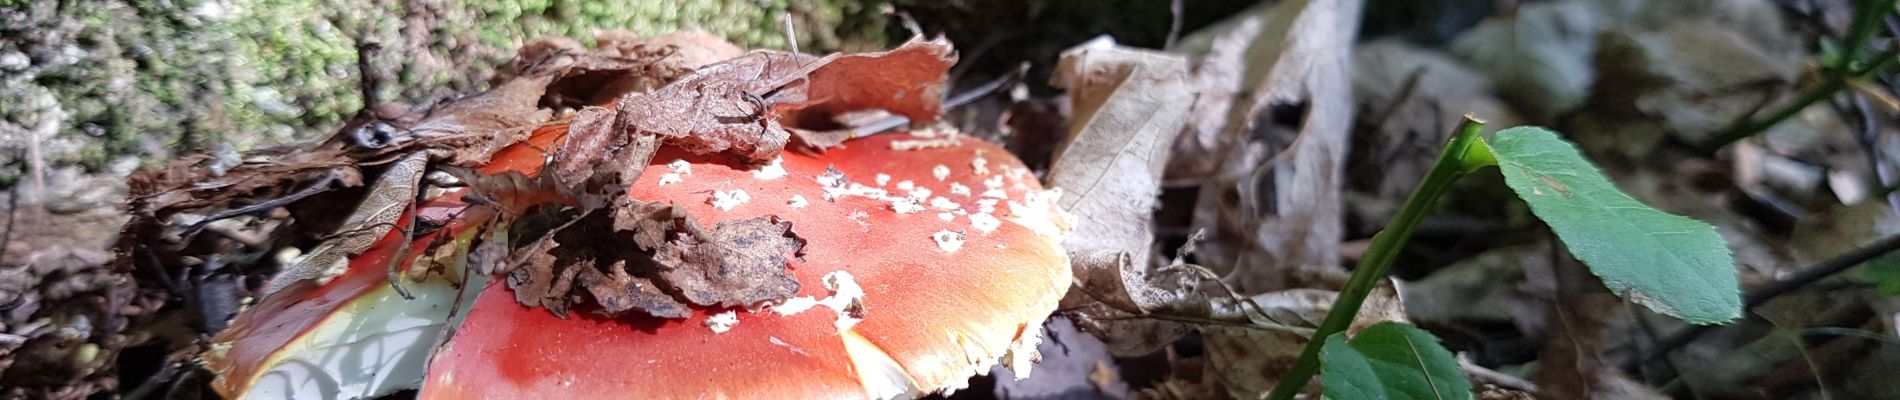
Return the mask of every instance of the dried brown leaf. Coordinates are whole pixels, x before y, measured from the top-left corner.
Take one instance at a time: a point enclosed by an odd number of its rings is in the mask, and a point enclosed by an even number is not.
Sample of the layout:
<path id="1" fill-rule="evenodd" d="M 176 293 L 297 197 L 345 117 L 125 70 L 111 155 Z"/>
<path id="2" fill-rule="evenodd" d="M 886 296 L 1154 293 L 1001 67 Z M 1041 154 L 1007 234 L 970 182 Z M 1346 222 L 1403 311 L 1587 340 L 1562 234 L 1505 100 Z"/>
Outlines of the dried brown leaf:
<path id="1" fill-rule="evenodd" d="M 800 286 L 787 269 L 789 255 L 800 255 L 805 242 L 792 233 L 791 224 L 770 216 L 719 223 L 709 230 L 702 229 L 683 210 L 664 203 L 635 201 L 624 197 L 604 210 L 589 212 L 536 213 L 523 217 L 516 225 L 553 227 L 538 239 L 514 250 L 510 284 L 522 305 L 544 307 L 560 316 L 579 306 L 611 316 L 633 311 L 664 318 L 684 318 L 690 315 L 689 305 L 716 307 L 750 306 L 792 297 Z"/>
<path id="2" fill-rule="evenodd" d="M 602 108 L 588 108 L 580 112 L 569 126 L 567 139 L 558 146 L 553 160 L 540 178 L 552 181 L 548 185 L 557 189 L 559 193 L 575 200 L 585 209 L 599 209 L 626 197 L 626 190 L 637 179 L 660 145 L 660 137 L 621 130 L 614 121 L 615 111 Z"/>
<path id="3" fill-rule="evenodd" d="M 792 224 L 773 217 L 760 217 L 750 219 L 720 222 L 704 234 L 680 234 L 657 252 L 655 260 L 660 266 L 658 276 L 694 305 L 718 307 L 751 306 L 792 297 L 801 285 L 786 271 L 787 255 L 802 253 L 804 242 L 791 232 Z"/>
<path id="4" fill-rule="evenodd" d="M 605 267 L 605 273 L 596 268 L 579 268 L 580 272 L 578 284 L 587 290 L 601 307 L 603 313 L 613 315 L 632 310 L 638 310 L 654 316 L 669 318 L 687 318 L 692 314 L 686 306 L 664 292 L 650 279 L 632 276 L 628 272 L 627 262 L 622 260 Z"/>
<path id="5" fill-rule="evenodd" d="M 684 303 L 661 291 L 661 286 L 655 283 L 653 252 L 632 249 L 633 233 L 615 229 L 614 217 L 603 212 L 569 213 L 538 214 L 517 223 L 523 225 L 554 226 L 536 240 L 514 250 L 509 282 L 518 302 L 527 306 L 544 308 L 557 315 L 566 317 L 568 311 L 583 307 L 597 307 L 600 313 L 610 315 L 633 311 L 666 318 L 685 318 L 691 314 Z"/>
<path id="6" fill-rule="evenodd" d="M 731 152 L 753 161 L 769 160 L 783 148 L 790 135 L 772 118 L 767 118 L 768 107 L 781 100 L 776 93 L 792 81 L 803 79 L 815 65 L 823 61 L 809 56 L 776 52 L 756 51 L 737 58 L 707 66 L 651 93 L 631 93 L 617 100 L 610 122 L 607 114 L 584 114 L 576 118 L 576 125 L 603 123 L 622 134 L 650 134 L 665 138 L 665 143 L 699 154 Z"/>
<path id="7" fill-rule="evenodd" d="M 367 250 L 401 222 L 397 220 L 408 211 L 415 200 L 419 182 L 427 166 L 428 156 L 423 153 L 413 153 L 390 165 L 339 228 L 318 247 L 271 279 L 262 293 L 269 295 L 300 281 L 314 279 L 323 282 L 342 274 L 349 265 L 349 259 Z"/>

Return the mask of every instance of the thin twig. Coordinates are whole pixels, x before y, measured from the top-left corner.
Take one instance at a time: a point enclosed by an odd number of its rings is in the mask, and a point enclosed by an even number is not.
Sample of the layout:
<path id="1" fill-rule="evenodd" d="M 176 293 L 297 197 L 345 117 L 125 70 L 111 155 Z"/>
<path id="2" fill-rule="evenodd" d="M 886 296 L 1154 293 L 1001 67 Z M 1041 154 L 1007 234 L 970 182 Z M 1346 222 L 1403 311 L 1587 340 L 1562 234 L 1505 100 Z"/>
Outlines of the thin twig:
<path id="1" fill-rule="evenodd" d="M 217 221 L 275 209 L 330 190 L 330 185 L 338 179 L 338 174 L 332 170 L 304 189 L 286 196 L 275 198 L 238 208 L 227 210 L 208 216 L 187 228 L 184 233 L 181 242 L 189 243 L 206 227 L 210 224 Z"/>
<path id="2" fill-rule="evenodd" d="M 1863 0 L 1856 9 L 1857 13 L 1845 40 L 1845 46 L 1839 59 L 1824 68 L 1825 76 L 1822 81 L 1785 106 L 1759 119 L 1747 115 L 1738 119 L 1715 135 L 1713 139 L 1701 148 L 1705 153 L 1712 154 L 1731 143 L 1756 135 L 1791 118 L 1818 101 L 1832 97 L 1849 87 L 1849 80 L 1858 79 L 1883 69 L 1893 61 L 1895 55 L 1891 51 L 1877 56 L 1871 65 L 1863 66 L 1859 65 L 1863 51 L 1875 31 L 1893 11 L 1896 0 Z"/>
<path id="3" fill-rule="evenodd" d="M 412 243 L 415 238 L 415 227 L 420 219 L 416 203 L 422 201 L 418 198 L 410 200 L 403 217 L 405 221 L 399 246 L 389 260 L 386 266 L 387 279 L 392 288 L 405 300 L 413 300 L 414 296 L 400 283 L 405 267 L 410 264 L 405 262 L 412 247 Z M 418 197 L 422 194 L 426 191 L 418 191 Z"/>
<path id="4" fill-rule="evenodd" d="M 1800 271 L 1790 276 L 1749 292 L 1743 296 L 1745 310 L 1750 310 L 1778 296 L 1792 292 L 1814 282 L 1833 276 L 1881 256 L 1900 250 L 1900 235 L 1890 236 Z M 1631 359 L 1621 367 L 1626 371 L 1635 370 L 1638 366 L 1660 358 L 1713 330 L 1716 326 L 1696 325 L 1678 332 L 1665 339 L 1654 349 L 1640 357 Z"/>
<path id="5" fill-rule="evenodd" d="M 791 53 L 795 54 L 799 53 L 798 43 L 792 15 L 789 11 L 782 13 L 780 18 L 783 28 L 783 33 L 789 49 Z"/>
<path id="6" fill-rule="evenodd" d="M 1170 30 L 1164 44 L 1163 50 L 1173 50 L 1177 45 L 1183 28 L 1184 18 L 1184 0 L 1172 0 L 1170 3 L 1171 21 Z"/>
<path id="7" fill-rule="evenodd" d="M 17 186 L 9 193 L 6 222 L 4 232 L 0 232 L 0 266 L 5 266 L 6 249 L 10 246 L 15 226 L 15 221 L 17 216 L 20 194 Z"/>

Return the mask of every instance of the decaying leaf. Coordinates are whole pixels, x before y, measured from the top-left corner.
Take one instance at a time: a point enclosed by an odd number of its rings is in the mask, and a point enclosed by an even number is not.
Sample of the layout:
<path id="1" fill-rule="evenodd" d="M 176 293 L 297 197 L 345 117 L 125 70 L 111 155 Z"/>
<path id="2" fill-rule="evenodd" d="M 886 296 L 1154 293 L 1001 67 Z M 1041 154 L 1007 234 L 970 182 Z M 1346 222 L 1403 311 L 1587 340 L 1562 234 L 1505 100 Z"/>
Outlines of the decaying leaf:
<path id="1" fill-rule="evenodd" d="M 661 267 L 659 275 L 686 299 L 695 305 L 718 307 L 749 306 L 787 298 L 795 294 L 800 284 L 785 271 L 788 251 L 794 254 L 802 253 L 803 241 L 791 232 L 791 224 L 771 216 L 744 220 L 720 222 L 707 232 L 680 235 L 661 248 L 655 259 Z"/>
<path id="2" fill-rule="evenodd" d="M 1340 236 L 1340 187 L 1351 124 L 1350 48 L 1357 30 L 1360 1 L 1289 1 L 1259 6 L 1237 18 L 1183 38 L 1183 48 L 1213 50 L 1212 43 L 1221 42 L 1220 52 L 1210 52 L 1198 67 L 1195 89 L 1214 96 L 1195 105 L 1198 118 L 1191 143 L 1177 148 L 1200 151 L 1175 155 L 1182 158 L 1220 160 L 1212 169 L 1184 175 L 1202 181 L 1194 224 L 1210 233 L 1204 264 L 1227 275 L 1227 281 L 1244 294 L 1287 288 L 1287 272 L 1303 265 L 1337 265 Z M 1290 120 L 1276 120 L 1274 109 L 1297 110 Z M 1245 48 L 1245 54 L 1231 53 L 1232 48 Z"/>
<path id="3" fill-rule="evenodd" d="M 685 212 L 666 204 L 626 200 L 609 211 L 550 216 L 537 222 L 546 225 L 560 222 L 537 240 L 516 249 L 510 283 L 522 305 L 543 307 L 562 317 L 577 304 L 593 303 L 601 314 L 614 315 L 634 311 L 665 318 L 685 318 L 691 315 L 688 305 L 715 307 L 752 306 L 791 297 L 801 287 L 786 269 L 789 255 L 801 254 L 804 241 L 793 234 L 791 224 L 770 216 L 719 223 L 709 230 L 701 228 Z"/>
<path id="4" fill-rule="evenodd" d="M 348 266 L 350 258 L 361 253 L 377 242 L 397 224 L 397 219 L 412 206 L 419 181 L 426 167 L 428 156 L 423 153 L 413 153 L 394 164 L 380 177 L 337 232 L 310 253 L 272 279 L 262 293 L 269 295 L 300 281 L 311 279 L 324 282 L 343 273 Z"/>
<path id="5" fill-rule="evenodd" d="M 1122 48 L 1083 48 L 1065 53 L 1053 82 L 1068 89 L 1074 103 L 1069 135 L 1057 151 L 1048 180 L 1066 192 L 1059 205 L 1080 220 L 1092 222 L 1079 225 L 1063 242 L 1080 271 L 1091 269 L 1118 269 L 1116 253 L 1128 253 L 1137 265 L 1147 265 L 1153 237 L 1150 214 L 1158 201 L 1159 181 L 1175 137 L 1179 135 L 1194 97 L 1184 82 L 1186 63 L 1179 57 Z M 1084 278 L 1083 286 L 1095 285 Z"/>

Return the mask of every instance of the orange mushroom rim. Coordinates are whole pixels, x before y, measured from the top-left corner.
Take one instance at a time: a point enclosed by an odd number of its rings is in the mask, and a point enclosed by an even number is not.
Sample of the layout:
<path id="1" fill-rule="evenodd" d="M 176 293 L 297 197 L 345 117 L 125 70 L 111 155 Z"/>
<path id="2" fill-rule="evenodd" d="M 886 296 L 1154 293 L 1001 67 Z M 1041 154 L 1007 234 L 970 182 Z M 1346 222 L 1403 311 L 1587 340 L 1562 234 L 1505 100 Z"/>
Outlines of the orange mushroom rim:
<path id="1" fill-rule="evenodd" d="M 701 397 L 897 398 L 954 389 L 1002 361 L 1023 376 L 1034 358 L 1042 321 L 1051 314 L 1072 280 L 1066 255 L 1059 245 L 1071 219 L 1056 206 L 1061 192 L 1043 190 L 1035 175 L 1004 149 L 983 141 L 928 129 L 858 138 L 824 151 L 788 150 L 763 165 L 737 165 L 718 155 L 703 156 L 663 147 L 628 191 L 633 198 L 672 203 L 703 225 L 770 215 L 791 223 L 796 234 L 807 241 L 804 256 L 786 265 L 802 288 L 791 300 L 732 310 L 695 307 L 690 318 L 606 317 L 578 311 L 565 318 L 516 302 L 502 275 L 464 291 L 474 298 L 439 348 L 430 348 L 421 398 L 522 398 L 532 396 L 672 398 Z M 344 275 L 325 283 L 304 282 L 254 305 L 216 337 L 204 361 L 219 376 L 213 386 L 227 397 L 245 397 L 259 376 L 285 362 L 287 352 L 321 350 L 307 342 L 354 302 L 392 300 L 375 292 L 388 286 L 383 269 L 403 238 L 396 228 L 378 244 L 353 260 Z M 414 238 L 405 276 L 439 273 L 459 282 L 455 268 L 439 268 L 429 244 L 451 243 L 462 254 L 493 212 L 465 204 L 452 192 L 417 207 L 420 217 L 449 220 L 440 231 Z M 530 139 L 497 152 L 481 172 L 535 174 L 567 129 L 563 123 L 538 128 Z"/>

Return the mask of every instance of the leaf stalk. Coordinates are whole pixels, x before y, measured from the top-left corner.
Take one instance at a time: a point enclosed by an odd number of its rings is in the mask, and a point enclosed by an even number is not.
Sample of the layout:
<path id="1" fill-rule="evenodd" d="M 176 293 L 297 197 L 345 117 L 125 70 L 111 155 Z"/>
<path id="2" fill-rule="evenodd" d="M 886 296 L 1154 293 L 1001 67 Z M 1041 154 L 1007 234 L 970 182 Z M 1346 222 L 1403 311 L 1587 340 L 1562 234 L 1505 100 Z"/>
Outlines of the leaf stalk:
<path id="1" fill-rule="evenodd" d="M 1375 234 L 1365 255 L 1361 258 L 1328 314 L 1311 337 L 1292 368 L 1285 372 L 1268 396 L 1268 400 L 1291 400 L 1306 384 L 1319 369 L 1319 357 L 1327 337 L 1345 331 L 1351 324 L 1369 294 L 1386 275 L 1401 249 L 1421 222 L 1456 180 L 1483 167 L 1497 165 L 1497 160 L 1481 137 L 1484 122 L 1468 114 L 1421 184 L 1407 200 L 1386 228 Z"/>

